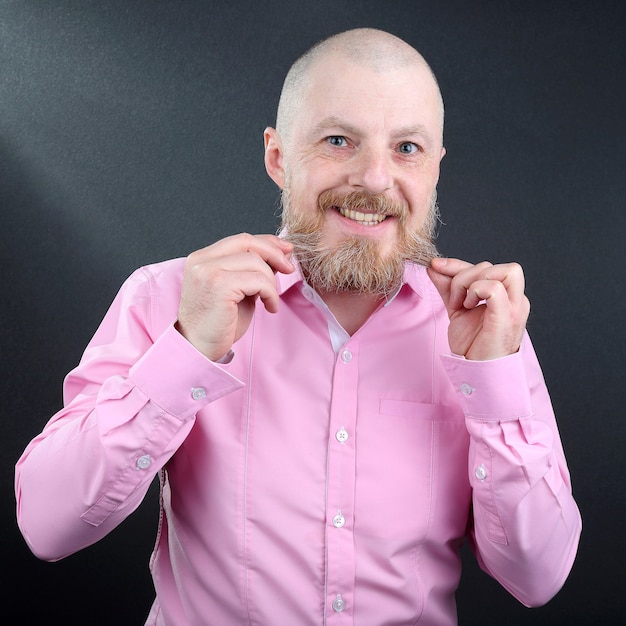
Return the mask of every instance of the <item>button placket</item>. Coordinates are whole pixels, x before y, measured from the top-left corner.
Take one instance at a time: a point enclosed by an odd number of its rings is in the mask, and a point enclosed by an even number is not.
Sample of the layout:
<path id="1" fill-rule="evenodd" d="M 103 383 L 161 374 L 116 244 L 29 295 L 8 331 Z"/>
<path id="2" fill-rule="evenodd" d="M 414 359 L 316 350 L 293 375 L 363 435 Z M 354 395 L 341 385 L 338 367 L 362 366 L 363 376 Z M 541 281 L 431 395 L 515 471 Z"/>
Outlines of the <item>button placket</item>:
<path id="1" fill-rule="evenodd" d="M 330 593 L 327 597 L 327 609 L 335 615 L 346 610 L 346 597 L 351 597 L 355 574 L 354 540 L 352 534 L 351 516 L 354 509 L 356 462 L 356 432 L 359 374 L 358 358 L 359 348 L 358 339 L 353 338 L 338 351 L 333 376 L 329 439 L 329 455 L 327 482 L 327 499 L 326 504 L 328 515 L 326 586 Z"/>

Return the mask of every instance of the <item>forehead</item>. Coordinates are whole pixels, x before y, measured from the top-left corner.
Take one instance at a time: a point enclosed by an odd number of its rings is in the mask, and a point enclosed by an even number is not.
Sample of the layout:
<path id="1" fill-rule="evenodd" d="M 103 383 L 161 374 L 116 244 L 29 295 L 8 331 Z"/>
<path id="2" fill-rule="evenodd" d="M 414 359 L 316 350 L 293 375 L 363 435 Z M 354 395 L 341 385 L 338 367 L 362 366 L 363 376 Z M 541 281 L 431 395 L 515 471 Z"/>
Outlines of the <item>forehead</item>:
<path id="1" fill-rule="evenodd" d="M 310 66 L 300 102 L 297 127 L 302 131 L 309 132 L 325 120 L 344 120 L 346 124 L 366 130 L 380 130 L 393 131 L 399 128 L 421 127 L 436 137 L 441 134 L 442 116 L 442 107 L 438 88 L 430 71 L 425 64 L 416 63 L 387 67 L 382 70 L 341 56 L 328 55 Z"/>

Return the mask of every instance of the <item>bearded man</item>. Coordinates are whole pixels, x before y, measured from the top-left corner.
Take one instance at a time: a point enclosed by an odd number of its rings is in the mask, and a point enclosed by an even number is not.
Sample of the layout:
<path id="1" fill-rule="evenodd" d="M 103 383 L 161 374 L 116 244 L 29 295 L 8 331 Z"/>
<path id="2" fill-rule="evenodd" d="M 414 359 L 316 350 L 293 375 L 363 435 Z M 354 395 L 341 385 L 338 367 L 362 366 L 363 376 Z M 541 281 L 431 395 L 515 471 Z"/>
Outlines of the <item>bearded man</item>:
<path id="1" fill-rule="evenodd" d="M 336 35 L 315 46 L 295 63 L 284 82 L 275 128 L 265 130 L 265 167 L 282 191 L 283 221 L 279 236 L 236 234 L 179 260 L 140 268 L 123 286 L 76 369 L 66 378 L 65 405 L 28 447 L 17 466 L 18 519 L 25 538 L 37 556 L 52 561 L 92 544 L 112 530 L 139 505 L 155 475 L 160 475 L 162 517 L 151 567 L 157 596 L 146 624 L 298 624 L 456 624 L 454 595 L 461 573 L 460 545 L 469 540 L 482 567 L 525 605 L 545 604 L 563 584 L 575 557 L 581 525 L 551 404 L 525 325 L 529 312 L 522 269 L 515 262 L 496 265 L 439 258 L 432 239 L 438 218 L 436 187 L 443 155 L 443 102 L 435 77 L 423 57 L 404 41 L 378 30 L 359 29 Z"/>

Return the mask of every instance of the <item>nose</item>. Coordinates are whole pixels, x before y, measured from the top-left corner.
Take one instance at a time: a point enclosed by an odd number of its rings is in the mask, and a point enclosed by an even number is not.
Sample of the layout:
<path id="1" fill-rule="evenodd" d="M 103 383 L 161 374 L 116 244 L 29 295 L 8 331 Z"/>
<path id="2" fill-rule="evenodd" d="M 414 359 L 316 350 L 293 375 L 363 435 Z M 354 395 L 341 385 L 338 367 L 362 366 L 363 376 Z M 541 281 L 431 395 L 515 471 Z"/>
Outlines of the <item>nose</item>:
<path id="1" fill-rule="evenodd" d="M 349 177 L 348 183 L 355 188 L 363 190 L 373 194 L 381 193 L 389 189 L 393 186 L 393 177 L 391 157 L 386 149 L 369 146 L 367 147 L 362 147 L 352 161 L 353 168 Z"/>

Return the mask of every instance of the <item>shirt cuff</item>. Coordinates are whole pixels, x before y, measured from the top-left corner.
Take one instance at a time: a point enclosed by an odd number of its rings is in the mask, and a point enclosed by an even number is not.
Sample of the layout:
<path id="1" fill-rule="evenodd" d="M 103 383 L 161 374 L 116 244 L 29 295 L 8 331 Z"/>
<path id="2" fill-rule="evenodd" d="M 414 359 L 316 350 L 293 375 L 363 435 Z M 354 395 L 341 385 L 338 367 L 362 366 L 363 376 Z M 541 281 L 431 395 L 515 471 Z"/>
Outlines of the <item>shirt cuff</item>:
<path id="1" fill-rule="evenodd" d="M 517 353 L 497 359 L 486 361 L 471 361 L 458 356 L 441 355 L 442 362 L 457 393 L 457 398 L 466 417 L 489 421 L 515 420 L 533 415 L 531 395 L 526 376 L 524 360 L 526 338 Z"/>
<path id="2" fill-rule="evenodd" d="M 188 419 L 209 403 L 244 386 L 242 382 L 203 355 L 176 330 L 172 325 L 163 333 L 137 363 L 132 366 L 129 373 L 129 378 L 149 399 L 168 413 L 182 420 Z"/>

